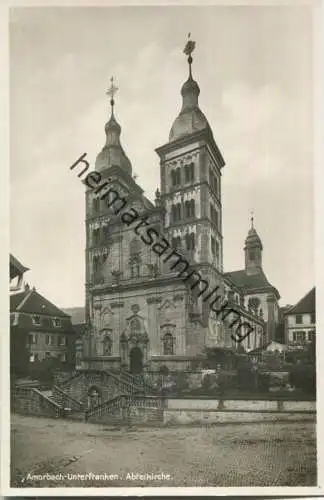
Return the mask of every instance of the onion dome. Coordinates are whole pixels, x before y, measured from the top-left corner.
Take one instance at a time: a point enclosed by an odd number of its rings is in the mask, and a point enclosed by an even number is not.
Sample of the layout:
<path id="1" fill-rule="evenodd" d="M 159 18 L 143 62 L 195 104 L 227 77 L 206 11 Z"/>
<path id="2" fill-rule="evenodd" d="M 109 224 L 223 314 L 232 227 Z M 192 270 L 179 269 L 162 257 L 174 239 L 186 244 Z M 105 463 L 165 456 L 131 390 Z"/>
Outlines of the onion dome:
<path id="1" fill-rule="evenodd" d="M 210 127 L 206 117 L 199 107 L 198 100 L 200 89 L 198 84 L 192 77 L 192 69 L 191 71 L 192 59 L 191 54 L 195 47 L 195 42 L 189 39 L 183 53 L 188 54 L 189 74 L 189 78 L 183 85 L 181 90 L 182 100 L 182 109 L 173 124 L 169 136 L 169 142 L 173 141 L 181 137 Z"/>
<path id="2" fill-rule="evenodd" d="M 251 220 L 251 227 L 245 240 L 245 247 L 259 247 L 262 251 L 263 247 L 263 246 L 260 238 L 254 227 L 254 219 L 252 215 Z"/>
<path id="3" fill-rule="evenodd" d="M 106 93 L 112 97 L 110 101 L 111 109 L 111 115 L 109 121 L 105 124 L 106 144 L 97 156 L 95 166 L 96 171 L 103 171 L 113 166 L 117 166 L 130 175 L 132 174 L 132 166 L 120 142 L 121 128 L 114 115 L 114 101 L 113 97 L 118 89 L 113 83 L 113 77 L 111 80 L 111 87 Z"/>

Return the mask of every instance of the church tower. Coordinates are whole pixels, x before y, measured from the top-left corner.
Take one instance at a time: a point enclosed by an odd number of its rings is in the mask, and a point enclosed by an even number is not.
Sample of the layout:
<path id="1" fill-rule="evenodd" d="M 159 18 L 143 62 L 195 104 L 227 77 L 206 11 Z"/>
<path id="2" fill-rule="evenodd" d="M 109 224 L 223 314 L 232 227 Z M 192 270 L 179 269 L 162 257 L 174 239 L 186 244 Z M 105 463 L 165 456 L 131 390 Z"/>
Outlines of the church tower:
<path id="1" fill-rule="evenodd" d="M 161 201 L 165 211 L 165 219 L 164 223 L 165 231 L 174 248 L 178 249 L 187 259 L 191 263 L 195 262 L 197 267 L 206 271 L 212 267 L 220 277 L 223 267 L 222 205 L 221 200 L 221 171 L 225 164 L 224 160 L 217 146 L 210 126 L 205 115 L 200 109 L 198 101 L 200 90 L 198 83 L 193 79 L 192 70 L 192 53 L 195 47 L 195 42 L 190 40 L 190 34 L 184 52 L 188 57 L 189 73 L 188 78 L 181 88 L 182 102 L 182 109 L 173 124 L 169 136 L 169 141 L 164 145 L 156 149 L 160 159 L 161 193 Z"/>
<path id="2" fill-rule="evenodd" d="M 97 354 L 94 340 L 94 302 L 99 288 L 111 286 L 109 282 L 111 272 L 116 271 L 116 280 L 118 281 L 118 271 L 123 268 L 122 256 L 123 252 L 121 239 L 115 236 L 115 227 L 117 218 L 112 207 L 109 206 L 109 198 L 102 195 L 111 188 L 115 188 L 121 196 L 129 196 L 130 192 L 134 193 L 143 192 L 141 188 L 136 184 L 132 176 L 132 166 L 120 142 L 121 128 L 115 117 L 114 108 L 115 103 L 114 98 L 117 89 L 111 77 L 111 85 L 106 93 L 110 98 L 110 117 L 105 126 L 106 141 L 102 149 L 97 156 L 95 164 L 95 171 L 102 176 L 99 188 L 86 190 L 86 319 L 91 336 L 88 340 L 88 356 Z M 113 250 L 115 257 L 114 262 L 115 269 L 110 269 L 107 258 Z M 116 344 L 117 339 L 111 339 Z"/>
<path id="3" fill-rule="evenodd" d="M 262 268 L 262 256 L 263 246 L 261 240 L 254 227 L 254 219 L 251 215 L 251 226 L 245 241 L 244 253 L 245 251 L 245 270 L 248 275 L 258 274 Z"/>

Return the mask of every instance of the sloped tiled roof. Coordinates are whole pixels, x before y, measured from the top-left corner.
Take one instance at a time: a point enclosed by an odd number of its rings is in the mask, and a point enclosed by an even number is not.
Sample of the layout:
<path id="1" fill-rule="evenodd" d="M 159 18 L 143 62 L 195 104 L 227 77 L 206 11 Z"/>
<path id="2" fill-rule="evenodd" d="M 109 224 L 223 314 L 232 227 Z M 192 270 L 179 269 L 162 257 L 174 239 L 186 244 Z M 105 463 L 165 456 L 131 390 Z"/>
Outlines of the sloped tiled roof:
<path id="1" fill-rule="evenodd" d="M 56 306 L 41 295 L 34 289 L 30 290 L 25 288 L 25 291 L 21 293 L 15 294 L 10 296 L 10 311 L 14 311 L 18 309 L 19 312 L 34 314 L 40 314 L 59 317 L 70 317 Z"/>
<path id="2" fill-rule="evenodd" d="M 224 277 L 229 279 L 236 286 L 245 290 L 246 292 L 259 289 L 267 289 L 271 290 L 275 292 L 278 298 L 280 297 L 279 293 L 275 287 L 270 284 L 262 270 L 255 274 L 247 274 L 245 270 L 240 270 L 224 273 Z"/>
<path id="3" fill-rule="evenodd" d="M 28 292 L 23 291 L 12 295 L 10 295 L 10 311 L 12 311 L 16 310 L 17 307 L 27 295 Z"/>
<path id="4" fill-rule="evenodd" d="M 71 317 L 72 326 L 73 325 L 77 325 L 84 324 L 85 322 L 85 307 L 79 306 L 80 307 L 63 308 L 62 310 Z"/>
<path id="5" fill-rule="evenodd" d="M 316 293 L 315 287 L 313 287 L 300 301 L 286 312 L 286 314 L 294 314 L 311 313 L 315 313 L 315 309 Z"/>
<path id="6" fill-rule="evenodd" d="M 20 275 L 29 270 L 30 269 L 24 266 L 11 254 L 10 255 L 10 279 L 14 279 L 15 277 Z"/>

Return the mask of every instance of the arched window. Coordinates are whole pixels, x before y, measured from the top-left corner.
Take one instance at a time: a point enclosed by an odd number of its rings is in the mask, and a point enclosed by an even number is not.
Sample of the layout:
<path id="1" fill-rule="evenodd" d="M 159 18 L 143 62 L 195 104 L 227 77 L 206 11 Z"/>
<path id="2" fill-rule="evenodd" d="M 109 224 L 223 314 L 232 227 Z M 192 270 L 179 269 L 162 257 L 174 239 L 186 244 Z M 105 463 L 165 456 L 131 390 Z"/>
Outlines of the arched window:
<path id="1" fill-rule="evenodd" d="M 100 229 L 98 228 L 93 230 L 93 244 L 94 246 L 99 244 L 100 240 Z"/>
<path id="2" fill-rule="evenodd" d="M 171 182 L 172 186 L 175 186 L 180 184 L 181 182 L 181 178 L 180 167 L 179 167 L 176 169 L 171 171 Z"/>
<path id="3" fill-rule="evenodd" d="M 170 334 L 169 332 L 165 334 L 163 338 L 163 354 L 166 355 L 173 355 L 174 353 L 174 339 L 171 333 Z"/>
<path id="4" fill-rule="evenodd" d="M 216 176 L 214 176 L 213 187 L 213 191 L 216 193 L 214 194 L 218 194 L 218 180 Z"/>
<path id="5" fill-rule="evenodd" d="M 141 263 L 141 259 L 140 255 L 141 251 L 141 243 L 139 239 L 135 238 L 130 242 L 129 250 L 130 254 L 130 263 L 129 261 L 130 269 L 130 273 L 132 278 L 136 278 L 140 276 Z"/>
<path id="6" fill-rule="evenodd" d="M 179 202 L 176 206 L 176 216 L 177 220 L 181 220 L 181 205 Z"/>
<path id="7" fill-rule="evenodd" d="M 93 213 L 95 213 L 99 212 L 100 205 L 100 201 L 99 198 L 93 198 L 92 203 L 92 209 Z"/>
<path id="8" fill-rule="evenodd" d="M 182 184 L 181 183 L 181 171 L 180 167 L 178 167 L 175 172 L 176 172 L 176 185 Z"/>
<path id="9" fill-rule="evenodd" d="M 103 340 L 103 355 L 106 356 L 111 356 L 112 354 L 112 340 L 110 336 L 111 335 L 106 334 Z"/>
<path id="10" fill-rule="evenodd" d="M 171 208 L 171 222 L 177 221 L 176 220 L 176 209 L 175 205 L 172 205 Z"/>
<path id="11" fill-rule="evenodd" d="M 194 233 L 190 233 L 185 235 L 186 247 L 187 250 L 194 250 L 195 248 L 195 235 Z"/>
<path id="12" fill-rule="evenodd" d="M 211 237 L 211 251 L 213 256 L 217 255 L 216 254 L 216 241 L 214 237 L 212 235 Z"/>
<path id="13" fill-rule="evenodd" d="M 180 236 L 176 236 L 178 237 L 173 237 L 172 240 L 172 248 L 174 249 L 181 248 L 181 240 Z"/>
<path id="14" fill-rule="evenodd" d="M 256 260 L 255 259 L 255 254 L 254 250 L 249 250 L 248 257 L 249 255 L 249 260 L 252 261 Z"/>
<path id="15" fill-rule="evenodd" d="M 217 265 L 219 265 L 220 253 L 220 245 L 218 241 L 216 239 L 216 259 Z"/>
<path id="16" fill-rule="evenodd" d="M 191 202 L 187 201 L 185 203 L 185 216 L 186 218 L 190 217 L 190 203 Z"/>
<path id="17" fill-rule="evenodd" d="M 185 177 L 185 181 L 186 183 L 195 181 L 194 180 L 194 163 L 189 163 L 191 164 L 185 165 L 184 169 Z"/>
<path id="18" fill-rule="evenodd" d="M 96 273 L 99 271 L 99 258 L 100 257 L 96 256 L 94 257 L 93 258 L 93 272 Z"/>
<path id="19" fill-rule="evenodd" d="M 191 217 L 195 217 L 195 201 L 193 198 L 191 201 Z"/>
<path id="20" fill-rule="evenodd" d="M 171 210 L 171 214 L 172 222 L 176 222 L 180 220 L 181 220 L 181 204 L 179 203 L 175 205 L 172 205 Z"/>
<path id="21" fill-rule="evenodd" d="M 210 205 L 210 217 L 212 222 L 216 227 L 218 229 L 219 222 L 218 219 L 218 213 L 217 211 L 211 203 Z"/>
<path id="22" fill-rule="evenodd" d="M 191 218 L 195 216 L 195 201 L 192 199 L 185 202 L 185 214 L 186 218 Z"/>

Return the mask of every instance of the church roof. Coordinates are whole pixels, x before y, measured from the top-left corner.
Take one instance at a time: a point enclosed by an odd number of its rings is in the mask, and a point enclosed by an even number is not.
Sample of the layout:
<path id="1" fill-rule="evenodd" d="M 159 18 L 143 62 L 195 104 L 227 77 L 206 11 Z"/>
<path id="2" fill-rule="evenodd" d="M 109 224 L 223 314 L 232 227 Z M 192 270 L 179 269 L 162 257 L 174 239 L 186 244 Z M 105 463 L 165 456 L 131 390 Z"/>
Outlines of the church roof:
<path id="1" fill-rule="evenodd" d="M 279 293 L 276 289 L 268 280 L 262 270 L 255 274 L 249 274 L 244 270 L 235 271 L 224 273 L 224 277 L 230 280 L 237 287 L 242 289 L 246 292 L 253 291 L 260 289 L 274 291 L 279 299 Z"/>
<path id="2" fill-rule="evenodd" d="M 30 289 L 27 287 L 24 291 L 10 296 L 10 311 L 14 313 L 14 311 L 31 314 L 39 314 L 58 317 L 70 317 L 51 302 L 45 298 L 34 289 Z"/>
<path id="3" fill-rule="evenodd" d="M 198 131 L 210 128 L 210 126 L 203 112 L 199 109 L 198 98 L 200 91 L 198 84 L 192 79 L 191 74 L 183 86 L 181 92 L 183 99 L 182 109 L 172 125 L 169 136 L 169 141 L 173 141 L 178 139 L 183 136 L 192 134 Z"/>
<path id="4" fill-rule="evenodd" d="M 305 296 L 285 313 L 286 314 L 294 314 L 311 313 L 315 313 L 316 301 L 316 291 L 314 286 Z"/>
<path id="5" fill-rule="evenodd" d="M 81 306 L 77 307 L 63 308 L 62 311 L 70 316 L 71 318 L 72 325 L 80 325 L 84 323 L 85 323 L 85 307 Z"/>
<path id="6" fill-rule="evenodd" d="M 117 166 L 130 175 L 131 175 L 132 171 L 131 163 L 126 154 L 120 142 L 121 127 L 117 122 L 115 118 L 113 112 L 110 119 L 106 124 L 105 128 L 106 136 L 106 143 L 102 150 L 97 156 L 95 166 L 96 170 L 100 171 L 104 170 L 113 166 Z"/>
<path id="7" fill-rule="evenodd" d="M 20 261 L 11 254 L 10 255 L 10 279 L 13 279 L 18 276 L 29 270 L 30 269 L 26 267 L 21 264 Z"/>

